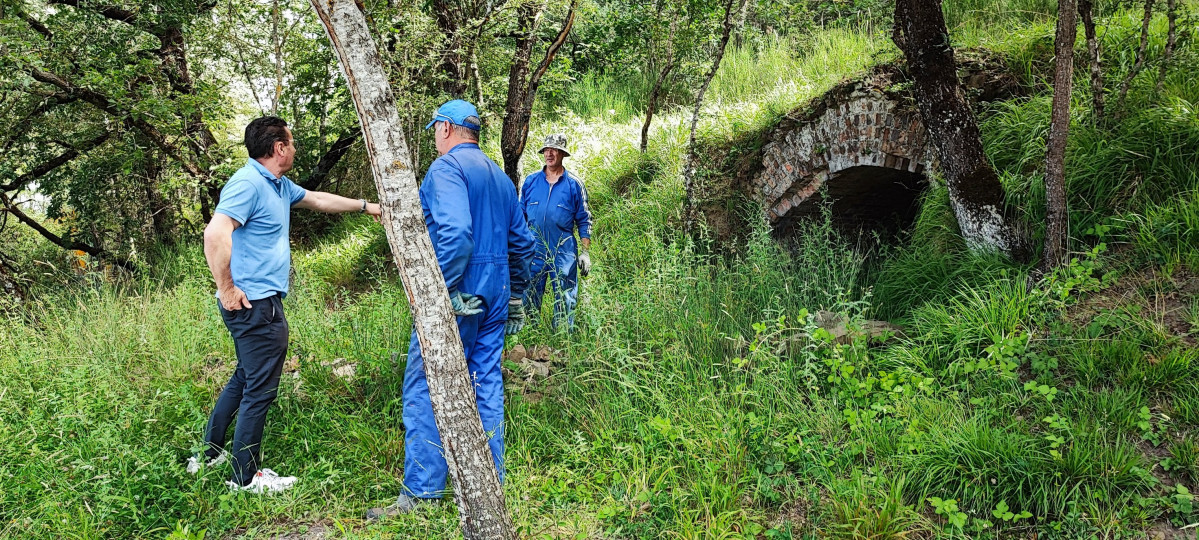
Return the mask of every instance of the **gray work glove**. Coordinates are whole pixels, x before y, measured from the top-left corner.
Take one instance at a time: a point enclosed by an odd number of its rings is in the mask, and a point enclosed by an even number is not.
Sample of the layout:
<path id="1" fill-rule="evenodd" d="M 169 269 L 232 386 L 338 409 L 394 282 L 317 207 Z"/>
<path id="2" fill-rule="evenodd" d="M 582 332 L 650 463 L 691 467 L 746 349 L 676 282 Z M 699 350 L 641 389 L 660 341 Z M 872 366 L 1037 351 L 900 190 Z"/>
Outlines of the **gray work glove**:
<path id="1" fill-rule="evenodd" d="M 483 312 L 481 307 L 482 301 L 477 296 L 466 293 L 456 292 L 451 292 L 450 297 L 453 314 L 457 316 L 472 316 Z"/>
<path id="2" fill-rule="evenodd" d="M 586 277 L 589 275 L 591 267 L 591 262 L 588 250 L 584 249 L 579 256 L 578 261 L 578 269 L 582 277 Z"/>
<path id="3" fill-rule="evenodd" d="M 521 298 L 515 297 L 511 297 L 508 306 L 509 313 L 504 332 L 505 336 L 515 335 L 520 332 L 526 321 L 526 315 Z"/>

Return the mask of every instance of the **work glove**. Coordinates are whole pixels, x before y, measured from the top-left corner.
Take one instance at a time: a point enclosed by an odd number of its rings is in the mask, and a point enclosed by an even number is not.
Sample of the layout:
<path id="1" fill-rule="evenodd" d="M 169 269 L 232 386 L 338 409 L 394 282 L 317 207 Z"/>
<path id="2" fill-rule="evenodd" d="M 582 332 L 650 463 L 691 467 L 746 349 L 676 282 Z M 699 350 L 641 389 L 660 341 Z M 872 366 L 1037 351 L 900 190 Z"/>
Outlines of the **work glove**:
<path id="1" fill-rule="evenodd" d="M 578 267 L 581 277 L 588 277 L 591 267 L 591 262 L 588 250 L 583 250 L 578 259 Z"/>
<path id="2" fill-rule="evenodd" d="M 452 292 L 450 297 L 453 314 L 457 316 L 471 316 L 476 315 L 482 312 L 481 306 L 482 302 L 477 296 L 466 293 L 456 292 Z"/>
<path id="3" fill-rule="evenodd" d="M 522 300 L 517 297 L 511 297 L 508 306 L 509 313 L 507 321 L 505 325 L 505 335 L 508 336 L 518 334 L 525 324 L 526 320 L 526 316 Z"/>

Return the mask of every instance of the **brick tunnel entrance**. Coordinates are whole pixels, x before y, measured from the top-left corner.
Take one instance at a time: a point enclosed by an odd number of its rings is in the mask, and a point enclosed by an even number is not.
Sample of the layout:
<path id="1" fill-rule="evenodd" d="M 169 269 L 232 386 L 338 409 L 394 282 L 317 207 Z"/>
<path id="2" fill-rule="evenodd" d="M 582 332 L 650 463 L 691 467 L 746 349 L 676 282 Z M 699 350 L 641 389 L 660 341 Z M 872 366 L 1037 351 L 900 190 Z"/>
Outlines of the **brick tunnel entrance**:
<path id="1" fill-rule="evenodd" d="M 910 79 L 896 66 L 882 66 L 867 73 L 864 77 L 839 84 L 816 99 L 780 117 L 778 123 L 760 137 L 761 145 L 738 162 L 732 187 L 762 207 L 763 216 L 778 236 L 793 236 L 796 224 L 811 218 L 821 218 L 825 209 L 830 211 L 833 225 L 844 232 L 877 231 L 890 234 L 911 228 L 919 213 L 923 190 L 929 189 L 929 178 L 936 166 L 935 150 L 910 91 L 901 84 Z M 1001 66 L 981 62 L 958 65 L 970 76 L 963 78 L 981 101 L 991 101 L 1020 93 L 1021 83 Z M 733 230 L 727 210 L 713 205 L 712 230 Z"/>
<path id="2" fill-rule="evenodd" d="M 847 168 L 832 175 L 822 191 L 818 192 L 790 210 L 785 218 L 776 223 L 776 232 L 788 236 L 800 220 L 820 219 L 825 207 L 829 207 L 831 222 L 839 231 L 852 237 L 864 233 L 877 232 L 886 236 L 891 236 L 911 227 L 919 212 L 920 197 L 928 183 L 925 174 L 886 167 L 863 165 Z"/>
<path id="3" fill-rule="evenodd" d="M 749 193 L 764 205 L 768 219 L 778 235 L 789 236 L 801 220 L 820 216 L 824 208 L 831 206 L 831 221 L 841 231 L 855 236 L 860 232 L 875 232 L 890 235 L 910 227 L 919 211 L 920 195 L 928 184 L 926 174 L 933 162 L 926 132 L 915 107 L 866 83 L 855 83 L 829 93 L 803 116 L 790 118 L 782 123 L 763 147 L 762 168 L 749 183 Z"/>

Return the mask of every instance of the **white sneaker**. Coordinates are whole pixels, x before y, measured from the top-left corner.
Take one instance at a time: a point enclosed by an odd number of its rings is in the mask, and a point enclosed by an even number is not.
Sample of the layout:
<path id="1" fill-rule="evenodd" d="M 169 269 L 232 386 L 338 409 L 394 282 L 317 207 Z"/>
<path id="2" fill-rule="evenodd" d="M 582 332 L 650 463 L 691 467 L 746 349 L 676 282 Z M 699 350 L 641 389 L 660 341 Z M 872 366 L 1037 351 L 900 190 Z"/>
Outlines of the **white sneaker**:
<path id="1" fill-rule="evenodd" d="M 288 489 L 297 481 L 296 477 L 289 476 L 285 477 L 280 476 L 270 469 L 264 468 L 258 471 L 249 485 L 241 486 L 232 481 L 227 481 L 226 484 L 231 490 L 237 490 L 248 491 L 254 493 L 265 493 L 270 492 L 275 493 L 284 491 Z"/>
<path id="2" fill-rule="evenodd" d="M 188 458 L 186 470 L 190 474 L 196 474 L 200 471 L 201 467 L 210 468 L 218 466 L 226 462 L 226 454 L 222 452 L 215 458 L 209 459 L 201 465 L 200 458 L 205 454 L 201 454 L 198 456 L 193 456 Z"/>

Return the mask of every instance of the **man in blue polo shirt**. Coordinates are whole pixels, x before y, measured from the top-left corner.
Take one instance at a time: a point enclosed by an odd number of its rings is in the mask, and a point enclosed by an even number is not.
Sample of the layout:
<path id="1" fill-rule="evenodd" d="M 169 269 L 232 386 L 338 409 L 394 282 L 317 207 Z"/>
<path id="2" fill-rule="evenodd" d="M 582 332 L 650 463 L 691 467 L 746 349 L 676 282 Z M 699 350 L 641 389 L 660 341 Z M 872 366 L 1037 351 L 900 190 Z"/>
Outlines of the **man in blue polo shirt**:
<path id="1" fill-rule="evenodd" d="M 504 398 L 500 360 L 506 329 L 518 331 L 525 317 L 520 301 L 529 279 L 529 264 L 533 251 L 533 240 L 518 202 L 515 187 L 503 170 L 483 153 L 477 145 L 481 123 L 474 105 L 455 99 L 441 106 L 426 127 L 435 129 L 435 144 L 440 157 L 432 163 L 420 186 L 419 195 L 428 231 L 451 299 L 468 368 L 476 394 L 476 403 L 501 482 L 504 477 Z M 411 336 L 408 360 L 403 382 L 403 422 L 405 429 L 404 489 L 392 506 L 370 510 L 366 517 L 373 519 L 413 510 L 422 503 L 434 502 L 444 495 L 448 471 L 433 413 L 419 342 L 415 330 Z"/>
<path id="2" fill-rule="evenodd" d="M 520 194 L 521 203 L 536 241 L 536 253 L 532 265 L 533 280 L 527 292 L 526 300 L 533 315 L 539 313 L 547 281 L 555 298 L 553 323 L 556 328 L 564 320 L 568 327 L 573 327 L 578 291 L 578 276 L 588 276 L 591 266 L 589 251 L 591 240 L 591 215 L 587 201 L 587 191 L 582 181 L 564 167 L 563 159 L 571 154 L 566 150 L 567 140 L 565 134 L 558 133 L 547 136 L 539 153 L 543 154 L 545 165 L 542 169 L 527 176 L 523 181 Z M 576 246 L 575 235 L 576 228 L 582 248 L 581 254 Z"/>
<path id="3" fill-rule="evenodd" d="M 231 459 L 233 471 L 230 487 L 259 493 L 285 490 L 295 482 L 295 477 L 282 477 L 260 466 L 262 437 L 267 411 L 275 398 L 288 345 L 289 330 L 281 301 L 288 291 L 290 264 L 289 224 L 291 208 L 304 208 L 328 213 L 361 212 L 380 217 L 380 205 L 321 192 L 307 191 L 282 175 L 292 168 L 296 147 L 285 120 L 270 116 L 256 119 L 246 127 L 244 141 L 250 159 L 223 187 L 216 210 L 204 233 L 204 251 L 217 287 L 218 310 L 234 341 L 238 361 L 234 373 L 218 397 L 205 431 L 206 451 L 189 459 L 188 472 L 195 474 L 203 465 L 212 467 Z M 237 420 L 231 448 L 225 449 L 226 435 L 235 416 Z"/>

